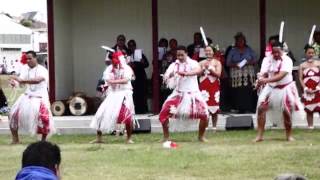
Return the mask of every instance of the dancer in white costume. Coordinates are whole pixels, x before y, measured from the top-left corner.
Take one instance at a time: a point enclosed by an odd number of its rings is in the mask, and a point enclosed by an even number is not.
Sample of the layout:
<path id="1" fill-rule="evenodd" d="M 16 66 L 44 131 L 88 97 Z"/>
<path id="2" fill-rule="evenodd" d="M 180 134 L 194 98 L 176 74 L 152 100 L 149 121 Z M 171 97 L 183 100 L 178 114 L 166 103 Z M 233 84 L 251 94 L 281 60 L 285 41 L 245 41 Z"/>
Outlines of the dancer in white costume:
<path id="1" fill-rule="evenodd" d="M 164 141 L 169 140 L 169 118 L 174 118 L 177 123 L 175 124 L 184 124 L 189 120 L 195 120 L 200 119 L 199 128 L 199 141 L 207 141 L 204 136 L 205 132 L 208 122 L 208 108 L 206 103 L 200 92 L 198 84 L 197 75 L 201 74 L 202 72 L 201 68 L 198 62 L 189 58 L 187 55 L 187 49 L 183 46 L 179 46 L 177 49 L 177 58 L 176 62 L 172 63 L 169 67 L 164 75 L 164 80 L 170 88 L 174 89 L 173 93 L 167 98 L 162 107 L 161 111 L 159 115 L 159 119 L 162 124 L 163 128 Z"/>
<path id="2" fill-rule="evenodd" d="M 94 143 L 103 143 L 102 138 L 102 132 L 111 132 L 116 129 L 117 125 L 124 124 L 126 128 L 127 136 L 127 143 L 133 143 L 131 137 L 132 133 L 134 110 L 134 106 L 132 96 L 132 88 L 131 81 L 134 76 L 132 69 L 126 64 L 124 56 L 121 51 L 113 52 L 112 59 L 112 64 L 108 66 L 104 72 L 103 78 L 106 82 L 108 86 L 105 99 L 98 109 L 91 123 L 91 128 L 97 129 L 97 139 L 91 142 Z"/>
<path id="3" fill-rule="evenodd" d="M 263 141 L 263 135 L 265 126 L 266 118 L 266 114 L 270 109 L 274 113 L 267 113 L 271 117 L 270 119 L 274 120 L 282 116 L 283 116 L 285 130 L 286 132 L 286 137 L 288 141 L 293 141 L 294 139 L 292 136 L 292 120 L 293 116 L 300 114 L 295 113 L 304 109 L 300 101 L 295 83 L 293 80 L 292 73 L 293 64 L 291 59 L 283 52 L 282 44 L 278 42 L 273 44 L 272 51 L 272 55 L 265 57 L 263 60 L 260 72 L 258 74 L 257 87 L 262 89 L 260 93 L 258 102 L 257 106 L 258 128 L 257 138 L 253 141 L 258 142 Z"/>
<path id="4" fill-rule="evenodd" d="M 36 134 L 42 134 L 42 140 L 46 140 L 47 136 L 53 133 L 54 129 L 48 94 L 48 81 L 49 77 L 47 69 L 41 65 L 38 64 L 36 54 L 34 51 L 30 51 L 26 53 L 27 55 L 27 65 L 23 66 L 22 70 L 19 76 L 12 76 L 10 79 L 10 83 L 12 86 L 16 86 L 20 84 L 27 86 L 25 91 L 18 99 L 13 106 L 9 114 L 9 119 L 10 127 L 12 135 L 12 144 L 16 144 L 19 143 L 18 129 L 23 129 L 27 131 L 33 135 Z"/>

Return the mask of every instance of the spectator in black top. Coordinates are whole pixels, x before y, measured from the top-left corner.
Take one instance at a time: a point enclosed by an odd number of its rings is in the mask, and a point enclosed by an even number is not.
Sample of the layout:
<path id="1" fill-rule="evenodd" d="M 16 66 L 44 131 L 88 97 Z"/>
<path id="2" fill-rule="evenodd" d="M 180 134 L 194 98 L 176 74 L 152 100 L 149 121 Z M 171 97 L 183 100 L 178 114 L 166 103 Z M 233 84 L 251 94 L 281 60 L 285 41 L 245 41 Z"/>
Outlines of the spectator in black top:
<path id="1" fill-rule="evenodd" d="M 147 112 L 148 111 L 147 102 L 147 76 L 145 70 L 149 65 L 149 63 L 145 55 L 141 52 L 141 59 L 136 59 L 135 56 L 135 51 L 137 47 L 135 40 L 130 40 L 127 45 L 128 45 L 128 56 L 130 56 L 130 60 L 129 64 L 133 70 L 135 75 L 135 79 L 132 83 L 133 89 L 133 99 L 135 107 L 135 110 L 136 114 L 142 114 Z"/>
<path id="2" fill-rule="evenodd" d="M 195 34 L 194 32 L 194 40 L 193 44 L 191 44 L 187 47 L 188 55 L 191 58 L 198 61 L 200 58 L 199 56 L 200 48 L 204 48 L 204 43 L 203 45 L 202 37 L 200 32 L 196 32 Z"/>

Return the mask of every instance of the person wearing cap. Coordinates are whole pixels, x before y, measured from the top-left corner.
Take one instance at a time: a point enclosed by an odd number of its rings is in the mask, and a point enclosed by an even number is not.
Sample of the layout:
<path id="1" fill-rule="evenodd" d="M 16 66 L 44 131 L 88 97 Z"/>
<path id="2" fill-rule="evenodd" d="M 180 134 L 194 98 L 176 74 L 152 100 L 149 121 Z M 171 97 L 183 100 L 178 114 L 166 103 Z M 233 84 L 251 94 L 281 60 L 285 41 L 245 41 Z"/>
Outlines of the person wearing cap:
<path id="1" fill-rule="evenodd" d="M 212 119 L 212 124 L 214 131 L 216 128 L 216 126 L 218 118 L 218 114 L 220 110 L 219 103 L 220 105 L 220 78 L 222 70 L 222 66 L 219 60 L 214 58 L 214 52 L 216 51 L 214 47 L 210 45 L 205 48 L 205 51 L 207 59 L 204 60 L 200 62 L 200 65 L 202 70 L 202 74 L 199 79 L 200 83 L 199 82 L 199 87 L 202 92 L 206 94 L 207 98 L 207 101 L 208 109 Z"/>
<path id="2" fill-rule="evenodd" d="M 159 119 L 163 128 L 164 142 L 169 140 L 169 119 L 173 119 L 170 123 L 174 123 L 176 128 L 186 128 L 191 122 L 189 121 L 200 120 L 199 125 L 199 130 L 198 137 L 199 141 L 203 142 L 207 141 L 205 137 L 205 132 L 208 122 L 208 110 L 207 105 L 199 89 L 198 83 L 197 76 L 201 74 L 202 70 L 198 62 L 192 59 L 187 56 L 187 49 L 183 46 L 179 46 L 177 49 L 177 60 L 171 64 L 165 73 L 163 78 L 165 82 L 170 89 L 174 89 L 173 91 L 166 100 L 163 105 L 159 115 Z"/>
<path id="3" fill-rule="evenodd" d="M 307 116 L 308 128 L 310 129 L 314 129 L 313 122 L 313 114 L 316 112 L 320 113 L 320 62 L 315 59 L 318 59 L 315 54 L 315 50 L 312 46 L 308 45 L 305 48 L 305 53 L 306 61 L 302 63 L 299 67 L 299 78 L 302 89 L 303 87 L 302 102 L 304 103 L 305 109 Z"/>
<path id="4" fill-rule="evenodd" d="M 127 136 L 126 143 L 133 143 L 131 138 L 133 122 L 133 117 L 135 113 L 134 109 L 134 105 L 132 95 L 132 89 L 131 81 L 134 77 L 133 70 L 126 63 L 125 57 L 121 51 L 115 51 L 112 56 L 112 64 L 107 67 L 103 74 L 103 78 L 106 82 L 108 86 L 105 99 L 100 106 L 97 111 L 91 122 L 90 127 L 97 130 L 97 138 L 91 143 L 103 143 L 102 136 L 103 131 L 109 133 L 115 130 L 119 124 L 125 125 Z"/>
<path id="5" fill-rule="evenodd" d="M 301 118 L 301 114 L 296 114 L 304 109 L 299 98 L 297 88 L 292 76 L 293 63 L 291 59 L 283 51 L 281 42 L 275 42 L 272 47 L 272 56 L 266 56 L 263 60 L 260 72 L 257 74 L 258 78 L 256 88 L 259 89 L 259 97 L 257 105 L 257 121 L 258 125 L 257 130 L 257 134 L 256 138 L 253 142 L 259 142 L 264 140 L 263 136 L 266 120 L 266 115 L 267 113 L 270 120 L 278 126 L 284 126 L 286 134 L 286 141 L 293 141 L 294 139 L 292 136 L 292 118 L 296 116 Z M 283 121 L 279 119 L 283 116 Z"/>

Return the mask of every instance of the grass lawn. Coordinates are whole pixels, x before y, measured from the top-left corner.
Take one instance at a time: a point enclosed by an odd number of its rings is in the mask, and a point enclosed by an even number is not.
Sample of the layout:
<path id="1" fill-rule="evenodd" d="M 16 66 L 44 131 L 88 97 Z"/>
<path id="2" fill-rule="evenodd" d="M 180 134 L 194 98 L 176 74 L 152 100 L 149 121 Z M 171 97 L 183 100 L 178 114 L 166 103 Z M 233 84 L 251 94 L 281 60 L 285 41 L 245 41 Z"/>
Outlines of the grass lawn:
<path id="1" fill-rule="evenodd" d="M 295 130 L 294 134 L 297 141 L 289 143 L 284 140 L 284 132 L 276 130 L 266 132 L 266 141 L 261 143 L 250 143 L 255 136 L 255 131 L 212 132 L 208 132 L 209 143 L 199 143 L 196 139 L 196 133 L 182 133 L 172 134 L 172 138 L 179 143 L 179 148 L 174 150 L 163 149 L 159 141 L 162 134 L 142 134 L 134 136 L 135 144 L 131 145 L 125 145 L 122 137 L 104 136 L 108 143 L 103 145 L 89 144 L 87 143 L 95 137 L 92 135 L 72 135 L 54 136 L 50 140 L 60 145 L 62 152 L 62 178 L 67 180 L 124 179 L 208 179 L 247 180 L 268 180 L 273 179 L 276 175 L 287 172 L 292 172 L 302 174 L 313 180 L 320 180 L 320 160 L 319 156 L 320 150 L 320 130 L 309 131 L 303 130 Z M 9 145 L 10 138 L 7 134 L 0 137 L 0 179 L 13 179 L 20 167 L 21 155 L 27 144 L 35 140 L 27 136 L 21 138 L 24 144 L 15 146 Z"/>

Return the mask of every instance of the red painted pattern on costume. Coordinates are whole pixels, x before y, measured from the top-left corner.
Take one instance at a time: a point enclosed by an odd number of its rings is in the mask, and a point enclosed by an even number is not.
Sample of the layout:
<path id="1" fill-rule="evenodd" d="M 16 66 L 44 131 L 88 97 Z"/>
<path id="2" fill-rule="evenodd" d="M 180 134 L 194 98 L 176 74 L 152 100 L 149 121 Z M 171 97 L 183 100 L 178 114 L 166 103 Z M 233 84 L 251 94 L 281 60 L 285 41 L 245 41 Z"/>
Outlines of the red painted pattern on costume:
<path id="1" fill-rule="evenodd" d="M 175 114 L 171 114 L 171 108 L 177 108 L 180 104 L 182 100 L 182 96 L 178 95 L 165 102 L 159 115 L 159 119 L 162 124 L 166 122 L 170 117 L 176 118 L 180 118 Z M 206 110 L 206 104 L 196 99 L 195 101 L 191 103 L 190 107 L 191 111 L 188 118 L 193 119 L 207 120 L 208 116 Z"/>
<path id="2" fill-rule="evenodd" d="M 285 98 L 285 103 L 284 101 L 285 105 L 285 110 L 289 113 L 291 113 L 292 112 L 291 103 L 288 95 L 286 95 Z"/>
<path id="3" fill-rule="evenodd" d="M 213 82 L 212 83 L 208 77 L 207 77 L 202 81 L 200 82 L 199 87 L 201 91 L 205 91 L 209 94 L 209 98 L 207 102 L 207 105 L 210 106 L 219 106 L 219 104 L 220 102 L 216 100 L 216 93 L 219 93 L 220 91 L 220 83 L 218 79 L 217 79 Z"/>
<path id="4" fill-rule="evenodd" d="M 306 94 L 306 93 L 302 95 L 302 101 L 305 106 L 305 111 L 308 112 L 312 113 L 315 112 L 320 112 L 320 91 L 316 91 L 316 92 L 310 94 Z M 312 90 L 316 90 L 316 89 L 319 84 L 320 70 L 318 67 L 313 67 L 315 68 L 308 68 L 303 71 L 303 75 L 304 83 L 306 87 Z M 306 97 L 310 96 L 309 97 L 309 98 Z"/>
<path id="5" fill-rule="evenodd" d="M 172 115 L 170 112 L 170 109 L 173 105 L 176 108 L 180 103 L 182 99 L 182 97 L 180 96 L 176 96 L 174 97 L 169 100 L 164 103 L 166 104 L 163 104 L 163 106 L 159 115 L 159 119 L 162 124 L 166 122 Z"/>
<path id="6" fill-rule="evenodd" d="M 195 107 L 196 108 L 192 108 L 191 107 L 192 111 L 189 117 L 191 118 L 189 119 L 194 119 L 207 120 L 208 116 L 206 112 L 206 108 L 205 107 L 206 105 L 202 102 L 198 101 L 200 100 L 195 100 L 195 101 L 191 106 Z"/>
<path id="7" fill-rule="evenodd" d="M 124 124 L 128 125 L 131 124 L 132 120 L 132 113 L 129 108 L 127 108 L 125 104 L 122 104 L 119 114 L 117 121 L 118 124 Z"/>
<path id="8" fill-rule="evenodd" d="M 39 134 L 47 135 L 50 131 L 49 122 L 50 124 L 49 120 L 50 121 L 49 115 L 49 111 L 45 104 L 42 102 L 41 101 L 40 105 L 38 121 L 37 132 Z"/>

